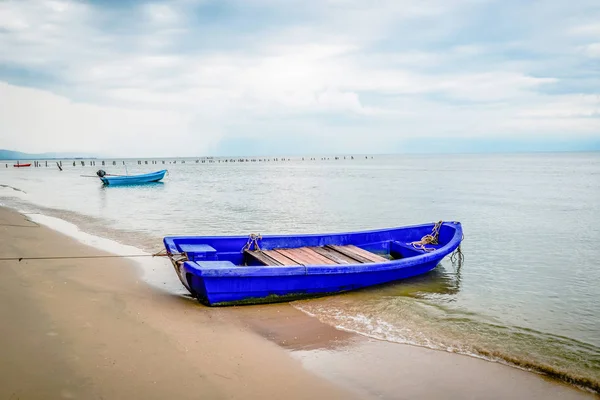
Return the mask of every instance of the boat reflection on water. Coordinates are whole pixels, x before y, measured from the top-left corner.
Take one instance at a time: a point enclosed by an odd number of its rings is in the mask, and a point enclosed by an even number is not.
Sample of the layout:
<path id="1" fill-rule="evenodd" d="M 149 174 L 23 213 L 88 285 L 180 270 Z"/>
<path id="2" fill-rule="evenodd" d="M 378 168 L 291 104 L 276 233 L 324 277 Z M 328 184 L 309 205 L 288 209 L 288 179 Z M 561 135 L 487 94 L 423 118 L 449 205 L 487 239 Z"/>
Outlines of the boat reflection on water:
<path id="1" fill-rule="evenodd" d="M 417 298 L 425 298 L 429 295 L 444 295 L 449 296 L 458 294 L 460 289 L 461 277 L 461 271 L 464 259 L 462 257 L 453 263 L 447 258 L 435 268 L 429 272 L 423 275 L 410 278 L 400 281 L 361 290 L 358 294 L 361 292 L 367 296 L 401 296 Z M 452 301 L 450 296 L 447 301 Z"/>
<path id="2" fill-rule="evenodd" d="M 150 188 L 164 188 L 166 182 L 158 181 L 156 182 L 140 183 L 136 184 L 118 185 L 103 185 L 99 186 L 99 190 L 103 191 L 108 190 L 130 190 L 133 188 L 147 189 Z"/>

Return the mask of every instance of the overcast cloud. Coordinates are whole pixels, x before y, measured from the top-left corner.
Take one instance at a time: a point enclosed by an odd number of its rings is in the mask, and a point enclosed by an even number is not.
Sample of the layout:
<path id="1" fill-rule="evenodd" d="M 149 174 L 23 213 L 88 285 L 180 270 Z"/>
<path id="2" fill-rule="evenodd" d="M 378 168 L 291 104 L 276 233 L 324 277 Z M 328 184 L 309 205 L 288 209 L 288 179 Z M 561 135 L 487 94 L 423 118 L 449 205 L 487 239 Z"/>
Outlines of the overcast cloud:
<path id="1" fill-rule="evenodd" d="M 600 2 L 595 1 L 449 0 L 366 0 L 253 0 L 136 2 L 24 1 L 0 1 L 0 147 L 31 152 L 81 151 L 118 156 L 165 156 L 387 152 L 442 150 L 452 150 L 451 142 L 462 143 L 462 150 L 478 151 L 501 140 L 518 150 L 521 142 L 536 143 L 540 151 L 553 141 L 580 143 L 582 148 L 600 146 Z"/>

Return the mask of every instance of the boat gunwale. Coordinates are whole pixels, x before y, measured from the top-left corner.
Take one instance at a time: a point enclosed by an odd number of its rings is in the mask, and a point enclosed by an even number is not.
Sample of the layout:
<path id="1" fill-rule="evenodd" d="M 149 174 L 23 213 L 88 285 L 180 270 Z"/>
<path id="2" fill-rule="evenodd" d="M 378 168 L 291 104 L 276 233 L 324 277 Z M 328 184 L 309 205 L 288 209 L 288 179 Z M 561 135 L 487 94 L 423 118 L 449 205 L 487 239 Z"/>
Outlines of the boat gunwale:
<path id="1" fill-rule="evenodd" d="M 117 176 L 107 175 L 101 178 L 107 178 L 112 180 L 117 179 L 117 180 L 122 179 L 131 179 L 142 178 L 161 175 L 162 174 L 166 174 L 167 170 L 168 169 L 164 169 L 162 170 L 156 171 L 148 173 L 143 174 L 129 175 L 121 175 Z"/>
<path id="2" fill-rule="evenodd" d="M 217 278 L 222 277 L 241 278 L 246 277 L 310 275 L 331 274 L 369 273 L 410 267 L 442 259 L 456 249 L 462 241 L 462 225 L 456 221 L 442 223 L 454 229 L 454 235 L 444 245 L 429 252 L 409 257 L 381 262 L 329 265 L 314 264 L 293 266 L 241 266 L 231 263 L 231 267 L 227 268 L 219 267 L 212 268 L 207 265 L 210 261 L 201 266 L 195 261 L 185 261 L 182 266 L 187 273 L 191 273 L 197 276 Z M 357 234 L 382 233 L 393 230 L 422 228 L 435 225 L 432 223 L 371 230 L 334 233 L 312 234 L 267 235 L 262 238 L 278 239 L 310 237 L 339 236 Z M 175 239 L 192 238 L 208 240 L 228 239 L 235 240 L 247 239 L 247 236 L 169 236 L 162 239 L 169 253 L 178 254 Z"/>
<path id="3" fill-rule="evenodd" d="M 311 237 L 334 236 L 338 236 L 360 234 L 374 234 L 403 229 L 409 230 L 410 229 L 424 228 L 430 226 L 434 226 L 436 223 L 425 223 L 423 224 L 407 225 L 383 228 L 375 229 L 351 231 L 337 232 L 312 233 L 290 234 L 273 234 L 261 235 L 262 239 L 307 238 Z M 197 235 L 193 236 L 187 235 L 170 235 L 163 238 L 164 245 L 173 244 L 173 247 L 176 248 L 175 239 L 201 239 L 203 240 L 238 239 L 248 240 L 248 235 L 221 235 L 203 236 Z M 456 227 L 462 232 L 462 226 L 460 222 L 456 221 L 446 221 L 441 224 Z"/>

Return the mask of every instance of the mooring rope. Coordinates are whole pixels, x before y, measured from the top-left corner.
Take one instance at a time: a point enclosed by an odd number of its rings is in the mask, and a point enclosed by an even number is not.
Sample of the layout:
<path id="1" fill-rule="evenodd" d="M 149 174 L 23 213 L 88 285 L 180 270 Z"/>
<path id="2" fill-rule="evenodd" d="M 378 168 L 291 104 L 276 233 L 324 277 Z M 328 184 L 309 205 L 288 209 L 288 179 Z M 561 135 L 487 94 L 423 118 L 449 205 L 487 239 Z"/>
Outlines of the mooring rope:
<path id="1" fill-rule="evenodd" d="M 184 255 L 187 259 L 187 255 L 184 253 L 170 253 L 165 250 L 163 250 L 156 253 L 150 254 L 142 254 L 120 255 L 99 255 L 77 256 L 51 256 L 29 257 L 0 257 L 0 261 L 17 261 L 19 262 L 23 260 L 52 260 L 75 259 L 89 259 L 112 258 L 127 258 L 150 257 L 164 257 L 179 256 Z"/>
<path id="2" fill-rule="evenodd" d="M 36 225 L 28 225 L 10 224 L 0 224 L 0 227 L 14 227 L 33 228 L 39 228 L 40 226 L 34 222 L 33 221 L 29 221 Z"/>
<path id="3" fill-rule="evenodd" d="M 428 252 L 434 251 L 436 248 L 428 248 L 424 245 L 431 244 L 436 245 L 440 243 L 438 242 L 439 236 L 439 231 L 443 222 L 441 220 L 435 223 L 431 233 L 424 236 L 419 241 L 415 241 L 408 243 L 416 249 L 421 250 Z"/>
<path id="4" fill-rule="evenodd" d="M 461 249 L 461 248 L 460 244 L 453 252 L 450 256 L 450 259 L 452 263 L 456 263 L 458 261 L 461 265 L 464 260 L 464 256 Z"/>

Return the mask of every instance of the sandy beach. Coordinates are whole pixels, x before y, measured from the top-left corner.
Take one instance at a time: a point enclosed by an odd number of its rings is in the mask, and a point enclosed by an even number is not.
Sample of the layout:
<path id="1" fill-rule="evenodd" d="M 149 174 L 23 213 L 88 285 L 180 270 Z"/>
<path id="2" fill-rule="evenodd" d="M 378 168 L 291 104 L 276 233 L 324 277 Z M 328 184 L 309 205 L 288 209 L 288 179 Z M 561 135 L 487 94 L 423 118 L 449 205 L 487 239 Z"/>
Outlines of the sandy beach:
<path id="1" fill-rule="evenodd" d="M 499 364 L 455 354 L 373 340 L 323 324 L 286 304 L 222 308 L 208 308 L 192 300 L 150 287 L 139 278 L 139 265 L 132 260 L 115 258 L 79 259 L 75 257 L 108 254 L 28 220 L 26 216 L 0 207 L 0 258 L 62 256 L 71 258 L 44 260 L 0 260 L 0 399 L 114 399 L 137 398 L 220 399 L 277 398 L 296 399 L 335 398 L 390 399 L 470 398 L 502 399 L 517 398 L 540 399 L 592 399 L 598 396 L 536 374 Z"/>

